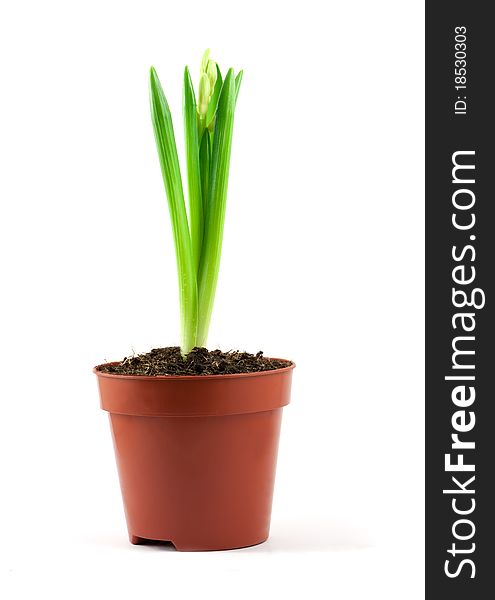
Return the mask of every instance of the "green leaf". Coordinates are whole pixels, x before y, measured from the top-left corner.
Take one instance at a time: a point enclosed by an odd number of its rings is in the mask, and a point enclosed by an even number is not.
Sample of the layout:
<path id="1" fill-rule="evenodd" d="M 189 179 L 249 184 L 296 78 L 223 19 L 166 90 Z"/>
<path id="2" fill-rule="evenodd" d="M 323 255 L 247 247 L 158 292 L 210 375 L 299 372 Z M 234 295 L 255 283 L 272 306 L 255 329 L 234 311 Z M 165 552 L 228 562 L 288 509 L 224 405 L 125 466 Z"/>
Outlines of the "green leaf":
<path id="1" fill-rule="evenodd" d="M 222 80 L 222 76 L 218 65 L 216 65 L 217 73 L 217 78 L 215 84 L 214 90 L 211 97 L 208 107 L 206 118 L 206 125 L 208 128 L 213 121 L 215 117 L 216 112 L 219 98 L 223 84 Z"/>
<path id="2" fill-rule="evenodd" d="M 233 70 L 229 69 L 222 87 L 218 103 L 214 132 L 210 174 L 208 189 L 204 238 L 198 278 L 198 320 L 197 345 L 204 346 L 206 342 L 213 305 L 220 264 L 226 204 L 235 104 L 235 83 Z"/>
<path id="3" fill-rule="evenodd" d="M 235 79 L 235 103 L 237 103 L 237 100 L 242 80 L 243 76 L 243 70 L 240 70 L 238 74 Z"/>
<path id="4" fill-rule="evenodd" d="M 184 73 L 184 87 L 183 104 L 185 139 L 185 147 L 188 183 L 189 201 L 190 231 L 194 266 L 197 273 L 199 265 L 203 236 L 204 223 L 200 168 L 196 102 L 193 86 L 188 68 L 186 67 Z"/>
<path id="5" fill-rule="evenodd" d="M 151 114 L 157 149 L 170 212 L 176 255 L 179 284 L 179 291 L 181 314 L 182 353 L 186 355 L 196 344 L 197 321 L 198 315 L 198 299 L 196 273 L 194 266 L 190 235 L 189 231 L 179 164 L 172 120 L 168 104 L 155 70 L 152 66 L 150 72 L 150 96 Z"/>
<path id="6" fill-rule="evenodd" d="M 203 133 L 200 146 L 199 155 L 201 179 L 201 185 L 203 205 L 203 214 L 206 215 L 207 209 L 207 199 L 211 157 L 210 134 L 208 130 L 204 130 Z"/>

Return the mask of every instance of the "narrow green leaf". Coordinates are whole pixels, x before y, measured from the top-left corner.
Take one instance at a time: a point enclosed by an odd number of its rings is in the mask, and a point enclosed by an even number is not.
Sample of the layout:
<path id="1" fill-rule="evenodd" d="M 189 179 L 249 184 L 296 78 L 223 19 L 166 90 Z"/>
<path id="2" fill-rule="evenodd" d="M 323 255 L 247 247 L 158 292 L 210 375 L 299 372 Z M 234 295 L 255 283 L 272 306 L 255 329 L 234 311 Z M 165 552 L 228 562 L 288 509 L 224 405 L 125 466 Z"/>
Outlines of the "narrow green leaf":
<path id="1" fill-rule="evenodd" d="M 172 121 L 170 110 L 154 67 L 150 68 L 150 95 L 151 115 L 159 159 L 168 202 L 172 225 L 178 271 L 181 317 L 182 352 L 186 355 L 196 344 L 196 340 L 198 309 L 198 301 L 196 271 L 194 267 L 191 243 L 183 192 L 182 182 Z"/>
<path id="2" fill-rule="evenodd" d="M 221 73 L 218 65 L 216 65 L 217 73 L 217 78 L 215 84 L 214 90 L 211 97 L 208 107 L 206 118 L 206 126 L 209 127 L 212 123 L 215 117 L 216 112 L 219 98 L 223 83 Z"/>
<path id="3" fill-rule="evenodd" d="M 194 267 L 196 272 L 198 270 L 202 244 L 204 224 L 199 153 L 196 101 L 192 82 L 188 68 L 186 67 L 184 73 L 184 90 L 183 103 L 185 138 L 185 146 L 188 182 L 189 202 L 190 232 Z"/>
<path id="4" fill-rule="evenodd" d="M 243 76 L 243 70 L 240 70 L 238 74 L 235 79 L 235 103 L 237 103 L 237 100 L 242 80 Z"/>
<path id="5" fill-rule="evenodd" d="M 208 130 L 204 130 L 201 141 L 199 155 L 201 179 L 201 186 L 203 205 L 203 214 L 206 215 L 207 209 L 207 199 L 209 178 L 210 170 L 211 156 L 210 135 Z"/>
<path id="6" fill-rule="evenodd" d="M 205 224 L 204 238 L 198 280 L 198 321 L 197 344 L 204 347 L 206 342 L 213 305 L 220 264 L 227 193 L 229 168 L 231 151 L 235 103 L 235 83 L 233 70 L 229 69 L 222 88 L 218 103 L 214 132 Z"/>

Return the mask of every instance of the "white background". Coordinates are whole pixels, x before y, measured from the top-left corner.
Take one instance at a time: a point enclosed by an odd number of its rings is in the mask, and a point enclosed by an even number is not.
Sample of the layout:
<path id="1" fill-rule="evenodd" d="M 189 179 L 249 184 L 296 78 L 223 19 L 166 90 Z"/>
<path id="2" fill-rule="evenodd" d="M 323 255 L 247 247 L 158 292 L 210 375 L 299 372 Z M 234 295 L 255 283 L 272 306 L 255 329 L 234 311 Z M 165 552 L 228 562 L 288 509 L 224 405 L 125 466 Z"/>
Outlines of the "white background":
<path id="1" fill-rule="evenodd" d="M 29 599 L 227 598 L 416 599 L 423 597 L 424 525 L 423 498 L 423 3 L 408 1 L 201 1 L 3 1 L 0 10 L 0 123 L 1 389 L 0 596 L 6 600 Z M 285 409 L 270 540 L 259 547 L 219 553 L 181 553 L 162 547 L 133 547 L 128 543 L 107 418 L 100 410 L 92 365 L 158 346 L 178 344 L 179 328 L 175 265 L 168 215 L 149 116 L 147 81 L 149 65 L 156 66 L 172 108 L 182 153 L 181 85 L 184 64 L 196 75 L 203 50 L 209 46 L 224 72 L 230 66 L 246 70 L 237 109 L 222 267 L 209 341 L 211 347 L 238 348 L 296 360 L 292 404 Z"/>

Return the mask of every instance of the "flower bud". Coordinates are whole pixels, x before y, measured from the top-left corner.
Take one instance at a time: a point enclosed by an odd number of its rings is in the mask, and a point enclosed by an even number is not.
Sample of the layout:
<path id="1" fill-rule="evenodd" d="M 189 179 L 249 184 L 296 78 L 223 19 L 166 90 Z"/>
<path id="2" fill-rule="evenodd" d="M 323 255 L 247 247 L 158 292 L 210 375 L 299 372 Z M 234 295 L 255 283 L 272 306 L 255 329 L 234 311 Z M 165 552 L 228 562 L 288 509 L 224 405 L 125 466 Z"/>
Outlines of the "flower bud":
<path id="1" fill-rule="evenodd" d="M 206 73 L 209 60 L 210 49 L 207 49 L 204 53 L 202 59 L 200 70 L 200 76 L 204 73 Z"/>
<path id="2" fill-rule="evenodd" d="M 214 61 L 210 60 L 208 61 L 207 70 L 207 74 L 210 81 L 210 85 L 211 93 L 213 93 L 217 77 L 217 71 L 216 64 Z"/>
<path id="3" fill-rule="evenodd" d="M 210 51 L 208 48 L 204 53 L 201 64 L 197 111 L 200 119 L 204 119 L 206 117 L 210 100 L 214 90 L 217 77 L 217 68 L 216 63 L 209 58 Z"/>
<path id="4" fill-rule="evenodd" d="M 199 94 L 197 107 L 198 113 L 201 118 L 205 117 L 207 113 L 211 92 L 210 79 L 206 73 L 202 73 L 200 78 L 199 87 Z"/>

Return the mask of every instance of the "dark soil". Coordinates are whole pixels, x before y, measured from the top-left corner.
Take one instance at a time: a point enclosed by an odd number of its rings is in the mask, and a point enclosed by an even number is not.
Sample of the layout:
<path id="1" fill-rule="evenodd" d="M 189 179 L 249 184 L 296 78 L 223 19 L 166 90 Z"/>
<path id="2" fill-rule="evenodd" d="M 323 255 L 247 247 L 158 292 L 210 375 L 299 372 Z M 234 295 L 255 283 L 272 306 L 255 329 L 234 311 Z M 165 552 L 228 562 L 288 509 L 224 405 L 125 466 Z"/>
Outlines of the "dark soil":
<path id="1" fill-rule="evenodd" d="M 124 375 L 144 375 L 148 376 L 163 375 L 210 375 L 247 373 L 273 370 L 286 367 L 290 365 L 289 361 L 268 358 L 264 357 L 262 352 L 258 352 L 256 355 L 238 351 L 222 352 L 218 350 L 209 351 L 205 348 L 194 348 L 184 360 L 179 347 L 155 348 L 148 353 L 127 357 L 117 364 L 109 364 L 98 366 L 99 371 Z"/>

